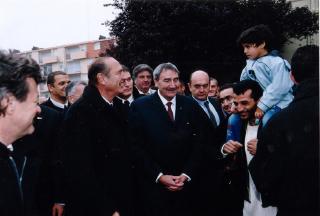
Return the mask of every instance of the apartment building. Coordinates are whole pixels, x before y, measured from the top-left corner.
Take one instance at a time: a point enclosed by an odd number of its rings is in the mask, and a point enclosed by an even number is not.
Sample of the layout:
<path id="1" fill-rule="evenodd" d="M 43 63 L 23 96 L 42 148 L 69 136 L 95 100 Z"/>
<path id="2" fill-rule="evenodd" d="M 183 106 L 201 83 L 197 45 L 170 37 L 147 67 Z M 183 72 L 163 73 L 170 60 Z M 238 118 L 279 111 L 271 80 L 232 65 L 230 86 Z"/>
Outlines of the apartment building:
<path id="1" fill-rule="evenodd" d="M 82 80 L 87 81 L 87 76 L 88 68 L 95 58 L 99 56 L 100 53 L 104 53 L 106 50 L 115 45 L 116 42 L 114 38 L 106 39 L 90 41 L 79 43 L 71 44 L 48 48 L 43 48 L 29 51 L 21 53 L 21 55 L 28 56 L 32 58 L 38 62 L 41 68 L 42 72 L 45 78 L 49 73 L 55 71 L 63 71 L 69 74 L 71 80 Z M 40 85 L 40 92 L 41 96 L 48 97 L 48 91 L 47 87 L 45 83 Z"/>

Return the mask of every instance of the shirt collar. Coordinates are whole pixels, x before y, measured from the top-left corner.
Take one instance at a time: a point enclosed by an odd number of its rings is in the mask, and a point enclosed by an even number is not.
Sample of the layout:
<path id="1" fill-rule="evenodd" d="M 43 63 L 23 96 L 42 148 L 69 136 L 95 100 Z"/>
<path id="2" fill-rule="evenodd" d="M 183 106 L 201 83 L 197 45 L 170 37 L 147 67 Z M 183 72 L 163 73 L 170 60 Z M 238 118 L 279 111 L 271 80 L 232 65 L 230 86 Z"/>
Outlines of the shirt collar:
<path id="1" fill-rule="evenodd" d="M 113 102 L 111 100 L 111 102 L 106 99 L 105 97 L 101 96 L 104 100 L 106 103 L 107 101 L 107 105 L 108 104 L 111 106 L 113 106 Z"/>
<path id="2" fill-rule="evenodd" d="M 122 102 L 123 104 L 126 100 L 127 101 L 131 104 L 132 103 L 134 99 L 133 100 L 133 95 L 131 94 L 129 98 L 125 99 L 121 98 L 122 97 L 117 96 Z"/>
<path id="3" fill-rule="evenodd" d="M 50 97 L 51 102 L 57 107 L 64 109 L 66 105 L 67 107 L 68 103 L 67 101 L 65 104 L 55 101 L 53 98 Z"/>
<path id="4" fill-rule="evenodd" d="M 7 145 L 7 149 L 12 152 L 14 149 L 13 150 L 13 146 L 14 145 L 11 144 Z"/>
<path id="5" fill-rule="evenodd" d="M 140 90 L 136 87 L 137 91 L 138 89 L 139 94 L 148 95 L 149 95 L 155 92 L 155 90 L 152 90 L 150 87 L 147 92 L 148 93 L 145 93 Z"/>
<path id="6" fill-rule="evenodd" d="M 159 89 L 157 92 L 160 98 L 160 99 L 164 105 L 168 105 L 167 104 L 169 101 L 162 96 L 159 91 Z M 169 102 L 172 102 L 173 105 L 177 104 L 176 103 L 176 96 Z"/>
<path id="7" fill-rule="evenodd" d="M 205 102 L 208 101 L 208 97 L 206 100 L 200 100 L 196 99 L 193 95 L 192 98 L 193 96 L 194 100 L 196 100 L 199 104 L 204 105 Z"/>

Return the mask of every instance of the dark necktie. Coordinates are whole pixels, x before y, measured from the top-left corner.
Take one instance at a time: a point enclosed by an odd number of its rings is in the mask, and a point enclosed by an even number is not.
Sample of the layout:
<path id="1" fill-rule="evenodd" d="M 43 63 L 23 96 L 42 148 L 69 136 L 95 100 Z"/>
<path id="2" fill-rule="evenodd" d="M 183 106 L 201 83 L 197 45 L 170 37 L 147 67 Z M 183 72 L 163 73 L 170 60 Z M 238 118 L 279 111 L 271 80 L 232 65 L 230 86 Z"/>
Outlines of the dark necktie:
<path id="1" fill-rule="evenodd" d="M 172 102 L 167 102 L 167 104 L 166 104 L 168 107 L 168 112 L 169 118 L 172 120 L 170 121 L 174 121 L 174 119 L 173 112 L 171 108 Z"/>
<path id="2" fill-rule="evenodd" d="M 209 117 L 211 121 L 215 128 L 216 126 L 217 128 L 217 123 L 213 113 L 212 112 L 209 107 L 209 103 L 210 102 L 206 101 L 204 103 L 205 108 L 206 108 L 209 115 Z"/>
<path id="3" fill-rule="evenodd" d="M 126 100 L 122 103 L 124 104 L 124 109 L 127 114 L 129 111 L 130 104 L 128 100 Z"/>

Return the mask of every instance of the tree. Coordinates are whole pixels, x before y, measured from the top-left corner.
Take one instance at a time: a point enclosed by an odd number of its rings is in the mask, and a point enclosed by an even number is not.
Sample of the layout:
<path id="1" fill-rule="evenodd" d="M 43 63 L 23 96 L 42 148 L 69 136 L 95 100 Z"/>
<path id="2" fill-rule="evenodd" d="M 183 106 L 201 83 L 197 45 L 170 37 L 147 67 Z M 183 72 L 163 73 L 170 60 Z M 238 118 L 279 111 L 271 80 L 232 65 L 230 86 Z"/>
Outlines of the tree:
<path id="1" fill-rule="evenodd" d="M 222 82 L 230 82 L 238 80 L 241 70 L 245 63 L 245 58 L 240 47 L 236 43 L 236 39 L 244 29 L 257 24 L 267 24 L 276 36 L 275 45 L 279 50 L 290 37 L 299 38 L 310 36 L 318 31 L 318 15 L 306 9 L 292 9 L 291 4 L 283 0 L 256 0 L 234 1 L 209 0 L 177 1 L 159 1 L 141 0 L 137 1 L 123 0 L 114 0 L 114 3 L 104 6 L 114 6 L 120 10 L 116 19 L 109 23 L 111 34 L 117 38 L 117 45 L 113 51 L 114 56 L 124 64 L 131 68 L 140 63 L 146 63 L 154 67 L 160 63 L 169 61 L 177 65 L 181 72 L 182 79 L 186 80 L 194 69 L 203 69 Z"/>

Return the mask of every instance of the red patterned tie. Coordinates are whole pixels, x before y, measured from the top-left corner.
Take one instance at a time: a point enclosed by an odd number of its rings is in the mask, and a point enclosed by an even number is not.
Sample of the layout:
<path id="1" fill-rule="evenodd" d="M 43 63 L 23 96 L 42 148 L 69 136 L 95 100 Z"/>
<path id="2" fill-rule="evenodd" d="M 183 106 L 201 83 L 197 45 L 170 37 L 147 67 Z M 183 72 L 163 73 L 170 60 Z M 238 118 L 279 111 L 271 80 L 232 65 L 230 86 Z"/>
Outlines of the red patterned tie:
<path id="1" fill-rule="evenodd" d="M 174 120 L 173 112 L 171 108 L 172 102 L 167 102 L 167 104 L 166 104 L 168 107 L 168 114 L 171 120 L 171 121 L 175 121 Z"/>

